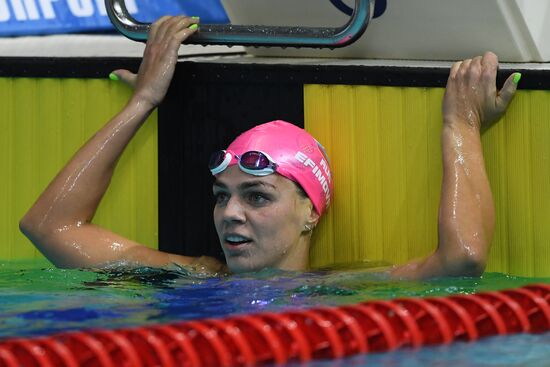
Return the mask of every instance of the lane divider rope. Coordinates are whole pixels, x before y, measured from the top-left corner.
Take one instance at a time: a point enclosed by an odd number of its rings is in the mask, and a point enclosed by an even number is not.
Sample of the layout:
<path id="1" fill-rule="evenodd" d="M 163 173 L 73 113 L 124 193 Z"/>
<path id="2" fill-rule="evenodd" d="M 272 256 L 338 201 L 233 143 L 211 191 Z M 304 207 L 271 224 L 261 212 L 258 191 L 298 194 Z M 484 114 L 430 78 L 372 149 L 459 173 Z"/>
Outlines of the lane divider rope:
<path id="1" fill-rule="evenodd" d="M 0 340 L 0 367 L 30 366 L 37 367 L 77 366 L 126 367 L 149 366 L 225 366 L 253 366 L 269 363 L 283 364 L 290 361 L 306 362 L 315 359 L 340 358 L 361 353 L 389 351 L 399 348 L 446 344 L 456 341 L 473 341 L 487 336 L 521 333 L 540 333 L 550 331 L 550 285 L 539 284 L 503 291 L 429 298 L 404 298 L 387 301 L 373 301 L 338 307 L 322 307 L 277 313 L 263 313 L 237 316 L 220 319 L 208 319 L 115 330 L 94 330 L 62 333 L 40 338 L 17 338 Z"/>

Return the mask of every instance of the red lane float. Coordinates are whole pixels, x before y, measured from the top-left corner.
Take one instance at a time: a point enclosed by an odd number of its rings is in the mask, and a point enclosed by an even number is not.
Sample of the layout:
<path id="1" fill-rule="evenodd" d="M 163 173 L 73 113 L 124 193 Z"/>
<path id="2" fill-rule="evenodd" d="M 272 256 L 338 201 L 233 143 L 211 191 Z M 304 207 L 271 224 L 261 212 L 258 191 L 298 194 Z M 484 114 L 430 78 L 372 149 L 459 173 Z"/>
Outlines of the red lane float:
<path id="1" fill-rule="evenodd" d="M 389 301 L 374 301 L 339 307 L 327 307 L 276 313 L 253 314 L 219 319 L 195 320 L 171 324 L 116 330 L 96 330 L 66 333 L 31 339 L 11 339 L 0 341 L 0 367 L 31 366 L 43 367 L 110 366 L 188 366 L 192 367 L 211 366 L 251 366 L 267 363 L 283 364 L 289 361 L 306 361 L 323 358 L 339 358 L 361 353 L 386 351 L 404 347 L 419 347 L 427 345 L 448 344 L 456 340 L 473 341 L 483 337 L 526 332 L 535 333 L 550 331 L 550 285 L 532 285 L 517 289 L 468 295 L 454 295 L 449 297 L 396 299 Z"/>

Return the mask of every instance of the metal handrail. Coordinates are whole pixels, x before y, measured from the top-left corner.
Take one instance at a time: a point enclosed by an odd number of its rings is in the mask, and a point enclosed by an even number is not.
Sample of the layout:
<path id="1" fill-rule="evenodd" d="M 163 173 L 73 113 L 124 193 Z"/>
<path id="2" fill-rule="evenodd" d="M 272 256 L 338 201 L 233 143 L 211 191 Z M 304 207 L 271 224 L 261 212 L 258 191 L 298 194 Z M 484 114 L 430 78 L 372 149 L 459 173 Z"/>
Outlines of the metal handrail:
<path id="1" fill-rule="evenodd" d="M 198 32 L 186 40 L 186 43 L 206 45 L 229 45 L 294 47 L 335 48 L 346 46 L 357 40 L 365 31 L 373 13 L 375 0 L 355 0 L 355 8 L 348 22 L 343 26 L 334 28 L 324 27 L 304 27 L 272 26 L 217 24 L 201 24 Z M 130 39 L 137 41 L 146 41 L 152 23 L 142 23 L 133 18 L 128 11 L 124 0 L 105 0 L 106 7 L 110 20 L 118 31 Z"/>

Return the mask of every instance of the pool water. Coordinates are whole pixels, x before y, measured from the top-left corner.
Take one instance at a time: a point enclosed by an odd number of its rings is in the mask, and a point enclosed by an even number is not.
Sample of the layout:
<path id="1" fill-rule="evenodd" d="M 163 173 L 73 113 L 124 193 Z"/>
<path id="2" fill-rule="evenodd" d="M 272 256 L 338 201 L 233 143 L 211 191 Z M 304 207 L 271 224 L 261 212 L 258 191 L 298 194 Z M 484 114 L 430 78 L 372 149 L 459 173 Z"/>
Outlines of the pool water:
<path id="1" fill-rule="evenodd" d="M 299 273 L 268 270 L 253 274 L 215 278 L 189 275 L 183 268 L 167 271 L 145 268 L 129 271 L 111 270 L 107 272 L 56 269 L 47 262 L 0 262 L 0 338 L 47 335 L 58 332 L 91 328 L 118 328 L 267 311 L 279 311 L 325 305 L 341 305 L 373 299 L 389 299 L 398 297 L 437 296 L 514 288 L 534 283 L 550 283 L 550 278 L 524 278 L 489 272 L 480 278 L 460 278 L 410 282 L 391 281 L 383 274 L 361 267 L 345 270 Z M 473 343 L 456 343 L 449 346 L 434 347 L 352 357 L 344 360 L 312 362 L 309 366 L 463 366 L 550 366 L 550 333 L 538 335 L 521 335 L 490 338 Z"/>

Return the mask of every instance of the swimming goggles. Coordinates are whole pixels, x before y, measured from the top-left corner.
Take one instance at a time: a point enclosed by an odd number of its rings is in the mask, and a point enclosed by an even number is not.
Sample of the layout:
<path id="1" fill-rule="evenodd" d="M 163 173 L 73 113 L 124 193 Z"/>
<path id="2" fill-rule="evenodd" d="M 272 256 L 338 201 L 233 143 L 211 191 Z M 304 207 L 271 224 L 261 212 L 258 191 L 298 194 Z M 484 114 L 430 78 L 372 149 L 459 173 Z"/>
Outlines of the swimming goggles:
<path id="1" fill-rule="evenodd" d="M 220 150 L 220 151 L 213 153 L 209 162 L 209 168 L 213 176 L 222 172 L 227 168 L 234 157 L 237 161 L 240 169 L 245 173 L 257 176 L 266 176 L 275 172 L 277 168 L 277 164 L 273 162 L 271 158 L 267 153 L 259 151 L 248 151 L 239 156 L 228 150 Z"/>

